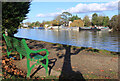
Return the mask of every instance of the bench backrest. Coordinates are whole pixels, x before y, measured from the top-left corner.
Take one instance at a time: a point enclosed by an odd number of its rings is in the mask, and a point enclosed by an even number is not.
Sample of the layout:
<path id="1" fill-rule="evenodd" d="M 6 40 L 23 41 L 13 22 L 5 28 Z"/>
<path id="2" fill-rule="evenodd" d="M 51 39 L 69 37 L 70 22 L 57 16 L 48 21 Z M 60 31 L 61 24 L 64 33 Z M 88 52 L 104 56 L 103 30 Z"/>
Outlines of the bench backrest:
<path id="1" fill-rule="evenodd" d="M 28 48 L 26 43 L 25 40 L 25 39 L 20 40 L 16 38 L 7 36 L 4 34 L 2 35 L 4 36 L 7 46 L 8 49 L 13 49 L 11 50 L 16 51 L 21 54 L 27 57 L 28 51 L 29 53 L 29 48 Z"/>
<path id="2" fill-rule="evenodd" d="M 8 50 L 16 50 L 13 48 L 12 41 L 12 37 L 6 36 L 4 33 L 3 36 L 5 40 Z"/>

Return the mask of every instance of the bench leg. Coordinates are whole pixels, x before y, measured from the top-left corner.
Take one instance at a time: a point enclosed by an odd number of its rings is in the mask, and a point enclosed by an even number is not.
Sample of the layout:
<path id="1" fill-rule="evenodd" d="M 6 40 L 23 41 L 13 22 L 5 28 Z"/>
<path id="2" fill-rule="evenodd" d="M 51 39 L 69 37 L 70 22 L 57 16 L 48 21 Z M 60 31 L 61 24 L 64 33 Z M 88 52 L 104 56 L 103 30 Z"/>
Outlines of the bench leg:
<path id="1" fill-rule="evenodd" d="M 48 67 L 46 66 L 45 68 L 46 72 L 46 76 L 48 76 Z"/>
<path id="2" fill-rule="evenodd" d="M 30 60 L 27 59 L 27 77 L 30 77 L 30 72 L 31 74 L 30 67 Z"/>
<path id="3" fill-rule="evenodd" d="M 20 59 L 22 59 L 22 54 L 20 54 Z"/>
<path id="4" fill-rule="evenodd" d="M 7 53 L 7 54 L 9 58 L 10 52 Z"/>
<path id="5" fill-rule="evenodd" d="M 30 78 L 30 72 L 28 70 L 27 74 L 27 78 Z"/>
<path id="6" fill-rule="evenodd" d="M 7 52 L 8 58 L 11 52 L 10 50 L 10 53 L 7 49 Z"/>
<path id="7" fill-rule="evenodd" d="M 31 71 L 34 66 L 34 65 L 30 67 L 30 60 L 27 59 L 27 77 L 31 77 L 30 76 Z M 50 75 L 48 73 L 48 58 L 46 58 L 46 65 L 44 65 L 44 67 L 46 71 L 46 76 Z"/>
<path id="8" fill-rule="evenodd" d="M 48 76 L 48 58 L 46 58 L 46 63 L 45 68 L 46 72 L 46 76 Z"/>

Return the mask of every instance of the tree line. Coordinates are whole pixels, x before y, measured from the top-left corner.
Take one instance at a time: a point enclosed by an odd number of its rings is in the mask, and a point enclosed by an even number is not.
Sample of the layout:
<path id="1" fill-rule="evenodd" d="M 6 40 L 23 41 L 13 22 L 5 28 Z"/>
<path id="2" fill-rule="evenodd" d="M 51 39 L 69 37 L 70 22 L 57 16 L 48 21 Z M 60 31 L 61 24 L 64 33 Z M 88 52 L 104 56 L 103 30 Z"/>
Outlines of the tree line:
<path id="1" fill-rule="evenodd" d="M 99 17 L 97 13 L 94 13 L 92 16 L 91 22 L 88 16 L 86 16 L 83 18 L 84 24 L 84 26 L 88 27 L 91 26 L 96 26 L 94 25 L 99 26 L 107 27 L 107 26 L 111 29 L 113 29 L 113 31 L 120 31 L 120 22 L 119 24 L 120 18 L 120 14 L 118 15 L 116 15 L 112 16 L 111 20 L 108 16 L 102 16 L 101 14 Z"/>
<path id="2" fill-rule="evenodd" d="M 69 21 L 70 21 L 74 22 L 70 25 L 74 26 L 78 26 L 77 25 L 77 23 L 81 23 L 84 24 L 85 27 L 96 26 L 94 25 L 98 26 L 109 27 L 111 29 L 112 27 L 113 31 L 120 31 L 120 27 L 117 25 L 119 25 L 118 20 L 119 22 L 120 16 L 118 15 L 114 15 L 111 19 L 107 16 L 98 15 L 97 13 L 92 14 L 92 19 L 90 20 L 89 16 L 85 15 L 87 16 L 83 16 L 85 17 L 82 19 L 79 17 L 77 16 L 79 15 L 72 15 L 71 13 L 67 12 L 63 12 L 63 13 L 57 16 L 51 21 L 44 21 L 41 23 L 38 21 L 30 23 L 31 22 L 27 22 L 25 23 L 31 27 L 34 27 L 32 26 L 36 27 L 40 27 L 41 26 L 42 27 L 46 24 L 52 24 L 54 26 L 59 26 L 65 24 L 63 25 L 68 26 Z M 81 24 L 78 25 L 79 27 L 80 25 Z M 75 21 L 78 20 L 80 21 Z M 83 26 L 82 24 L 81 26 Z"/>
<path id="3" fill-rule="evenodd" d="M 37 26 L 40 27 L 40 26 L 42 27 L 46 24 L 52 24 L 53 26 L 58 25 L 60 25 L 65 24 L 63 25 L 68 26 L 68 22 L 70 21 L 74 22 L 72 24 L 73 26 L 77 25 L 74 23 L 78 23 L 76 24 L 83 26 L 79 23 L 83 23 L 85 27 L 93 26 L 97 25 L 95 26 L 107 26 L 113 29 L 113 31 L 120 31 L 120 27 L 119 24 L 120 26 L 119 20 L 120 22 L 120 14 L 118 15 L 114 15 L 111 19 L 107 16 L 104 16 L 100 15 L 100 16 L 96 13 L 95 12 L 92 16 L 92 19 L 90 20 L 89 16 L 86 16 L 82 19 L 76 15 L 72 15 L 71 13 L 67 12 L 63 12 L 63 13 L 57 16 L 51 21 L 44 21 L 41 23 L 38 21 L 30 23 L 31 22 L 26 22 L 25 24 L 29 25 L 29 27 Z M 2 14 L 2 33 L 5 33 L 5 29 L 7 29 L 7 33 L 10 35 L 14 35 L 17 31 L 18 28 L 23 25 L 22 21 L 25 20 L 27 15 L 25 15 L 29 12 L 29 8 L 31 3 L 30 1 L 28 2 L 11 2 L 13 3 L 9 2 L 2 2 L 2 11 L 3 9 Z M 79 21 L 76 21 L 77 20 Z"/>

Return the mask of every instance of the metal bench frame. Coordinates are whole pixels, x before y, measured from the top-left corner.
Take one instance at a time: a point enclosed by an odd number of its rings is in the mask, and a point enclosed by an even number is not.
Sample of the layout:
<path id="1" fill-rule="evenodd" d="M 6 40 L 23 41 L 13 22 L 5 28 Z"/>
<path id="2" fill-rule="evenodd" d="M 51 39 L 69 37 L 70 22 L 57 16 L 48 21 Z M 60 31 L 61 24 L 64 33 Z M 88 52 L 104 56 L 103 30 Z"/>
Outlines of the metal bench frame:
<path id="1" fill-rule="evenodd" d="M 37 51 L 33 50 L 29 49 L 29 48 L 26 43 L 25 39 L 19 40 L 17 38 L 8 36 L 7 37 L 4 33 L 3 36 L 5 40 L 7 48 L 7 54 L 9 58 L 10 53 L 14 51 L 17 51 L 20 55 L 20 59 L 22 59 L 22 55 L 26 57 L 27 57 L 27 77 L 30 77 L 31 70 L 36 66 L 34 65 L 41 65 L 45 68 L 47 77 L 48 75 L 48 57 L 49 53 L 47 49 L 35 50 Z M 30 54 L 32 53 L 33 54 L 41 52 L 41 51 L 45 51 L 46 53 L 46 55 L 45 56 L 39 55 L 34 56 L 36 57 L 31 58 Z M 34 61 L 37 62 L 30 67 L 30 61 Z M 45 64 L 39 61 L 45 60 L 43 59 L 46 59 L 46 63 Z"/>

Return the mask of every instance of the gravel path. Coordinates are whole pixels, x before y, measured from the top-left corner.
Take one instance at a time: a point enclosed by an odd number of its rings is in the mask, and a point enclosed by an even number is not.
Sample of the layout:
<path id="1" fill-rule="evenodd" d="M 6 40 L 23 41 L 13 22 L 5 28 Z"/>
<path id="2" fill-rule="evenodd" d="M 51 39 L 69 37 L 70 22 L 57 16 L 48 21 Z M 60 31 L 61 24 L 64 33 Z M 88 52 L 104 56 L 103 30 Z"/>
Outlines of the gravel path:
<path id="1" fill-rule="evenodd" d="M 44 42 L 28 40 L 25 42 L 27 42 L 29 47 L 31 48 L 29 49 L 37 49 L 35 50 L 39 49 L 44 48 L 48 49 L 49 53 L 49 59 L 56 59 L 54 67 L 52 69 L 50 74 L 53 76 L 58 76 L 62 77 L 68 75 L 70 77 L 72 72 L 72 75 L 80 73 L 83 78 L 85 74 L 91 74 L 96 76 L 100 76 L 104 78 L 107 76 L 108 77 L 111 79 L 117 79 L 118 77 L 118 56 L 116 55 L 114 56 L 104 55 L 99 52 L 86 51 L 86 49 L 76 48 L 69 48 L 71 49 L 71 53 L 67 52 L 66 51 L 67 48 L 63 47 L 60 47 L 60 45 L 54 44 L 52 44 Z M 26 65 L 26 58 L 23 58 L 25 59 L 19 61 L 15 61 L 14 64 L 16 64 L 17 67 L 23 69 L 21 70 L 27 71 L 27 67 L 25 67 Z M 43 69 L 41 69 L 37 72 L 35 74 L 34 73 L 36 69 L 34 69 L 31 74 L 34 74 L 34 75 L 32 76 L 45 76 L 45 70 Z"/>

